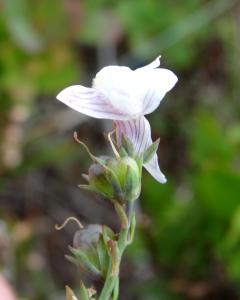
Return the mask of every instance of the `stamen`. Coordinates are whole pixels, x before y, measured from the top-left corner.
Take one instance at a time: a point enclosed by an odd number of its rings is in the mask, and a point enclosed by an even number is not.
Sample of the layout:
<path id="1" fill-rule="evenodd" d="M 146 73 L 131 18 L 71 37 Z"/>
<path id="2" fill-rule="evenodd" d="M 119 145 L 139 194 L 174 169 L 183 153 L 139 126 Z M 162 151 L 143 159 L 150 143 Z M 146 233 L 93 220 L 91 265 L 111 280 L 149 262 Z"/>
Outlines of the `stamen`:
<path id="1" fill-rule="evenodd" d="M 72 220 L 73 221 L 75 221 L 78 225 L 80 229 L 83 229 L 84 227 L 78 219 L 72 216 L 70 217 L 69 217 L 65 220 L 63 224 L 61 225 L 56 224 L 55 227 L 56 230 L 60 230 L 64 228 L 67 224 L 68 222 Z"/>

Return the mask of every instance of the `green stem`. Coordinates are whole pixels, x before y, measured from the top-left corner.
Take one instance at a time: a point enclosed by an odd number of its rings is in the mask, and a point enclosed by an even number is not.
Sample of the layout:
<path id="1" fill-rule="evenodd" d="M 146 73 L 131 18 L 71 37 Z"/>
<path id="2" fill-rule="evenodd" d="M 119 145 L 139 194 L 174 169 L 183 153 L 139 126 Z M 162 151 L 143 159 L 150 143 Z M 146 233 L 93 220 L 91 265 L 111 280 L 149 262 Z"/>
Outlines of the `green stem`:
<path id="1" fill-rule="evenodd" d="M 118 273 L 115 275 L 112 274 L 112 260 L 109 265 L 109 267 L 105 283 L 99 298 L 98 300 L 116 300 L 118 299 L 119 289 L 119 277 Z M 131 228 L 132 225 L 135 226 L 135 222 L 134 224 L 133 219 L 135 216 L 132 204 L 129 213 L 129 227 L 127 228 L 122 229 L 119 235 L 118 245 L 119 253 L 118 258 L 117 265 L 120 266 L 121 261 L 124 251 L 129 244 L 130 244 L 132 240 L 129 241 L 129 234 L 135 230 Z"/>
<path id="2" fill-rule="evenodd" d="M 111 265 L 105 282 L 105 283 L 100 296 L 98 300 L 109 300 L 112 293 L 118 280 L 118 275 L 114 275 L 113 277 L 111 270 Z"/>
<path id="3" fill-rule="evenodd" d="M 118 277 L 113 291 L 113 300 L 117 300 L 118 299 L 119 291 L 119 279 Z"/>

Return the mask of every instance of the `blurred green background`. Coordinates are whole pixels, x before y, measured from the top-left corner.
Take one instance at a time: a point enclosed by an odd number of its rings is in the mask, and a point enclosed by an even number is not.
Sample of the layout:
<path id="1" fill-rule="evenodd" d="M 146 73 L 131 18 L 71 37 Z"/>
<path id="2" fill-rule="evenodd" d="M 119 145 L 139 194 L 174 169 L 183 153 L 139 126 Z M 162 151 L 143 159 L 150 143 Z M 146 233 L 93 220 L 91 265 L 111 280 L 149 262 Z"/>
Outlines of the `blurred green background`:
<path id="1" fill-rule="evenodd" d="M 159 155 L 161 168 L 168 178 L 167 184 L 161 186 L 145 172 L 143 179 L 143 192 L 138 204 L 138 228 L 135 242 L 126 253 L 121 272 L 121 300 L 173 300 L 177 299 L 204 300 L 240 299 L 240 91 L 239 87 L 240 69 L 240 0 L 168 0 L 85 0 L 1 0 L 0 6 L 0 271 L 11 283 L 20 299 L 39 300 L 64 299 L 64 284 L 77 288 L 81 275 L 64 257 L 76 229 L 76 225 L 70 225 L 60 232 L 54 231 L 54 224 L 61 222 L 70 215 L 78 217 L 84 224 L 95 223 L 105 223 L 117 230 L 116 218 L 112 207 L 107 201 L 83 192 L 76 187 L 82 181 L 81 174 L 86 171 L 90 161 L 82 148 L 73 141 L 72 134 L 75 129 L 96 155 L 110 152 L 102 134 L 111 128 L 111 122 L 90 119 L 67 108 L 55 99 L 56 94 L 66 86 L 79 83 L 90 86 L 95 73 L 103 66 L 117 63 L 135 68 L 151 62 L 157 55 L 162 54 L 161 65 L 172 70 L 179 76 L 179 81 L 174 90 L 167 95 L 157 111 L 150 116 L 153 138 L 161 137 Z M 90 285 L 92 280 L 85 278 Z"/>

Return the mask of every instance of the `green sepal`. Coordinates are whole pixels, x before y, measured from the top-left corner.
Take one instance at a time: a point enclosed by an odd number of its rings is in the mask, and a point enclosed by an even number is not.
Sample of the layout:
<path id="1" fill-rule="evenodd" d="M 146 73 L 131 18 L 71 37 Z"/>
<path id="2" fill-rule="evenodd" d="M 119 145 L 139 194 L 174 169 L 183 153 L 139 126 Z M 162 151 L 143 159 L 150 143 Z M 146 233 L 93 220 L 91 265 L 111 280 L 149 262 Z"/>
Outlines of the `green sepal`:
<path id="1" fill-rule="evenodd" d="M 132 158 L 128 156 L 127 157 L 121 158 L 118 160 L 115 159 L 108 162 L 108 168 L 112 170 L 112 171 L 115 175 L 120 185 L 120 194 L 119 192 L 114 199 L 119 200 L 120 204 L 130 200 L 135 200 L 139 196 L 141 185 L 141 176 L 139 166 L 135 159 Z"/>
<path id="2" fill-rule="evenodd" d="M 139 197 L 141 189 L 140 174 L 137 177 L 137 173 L 133 169 L 128 166 L 127 169 L 125 184 L 125 189 L 124 187 L 125 195 L 126 199 L 130 201 L 134 201 L 135 200 Z"/>
<path id="3" fill-rule="evenodd" d="M 109 160 L 112 159 L 111 157 L 107 156 L 98 156 L 100 157 L 95 157 L 95 162 L 102 166 L 104 168 L 106 168 L 106 165 Z"/>
<path id="4" fill-rule="evenodd" d="M 81 300 L 91 300 L 89 296 L 88 291 L 83 282 L 81 280 L 80 287 L 80 292 Z"/>
<path id="5" fill-rule="evenodd" d="M 69 249 L 74 256 L 74 257 L 80 266 L 87 272 L 95 276 L 101 276 L 101 272 L 100 271 L 94 264 L 90 259 L 82 250 L 73 248 L 70 246 L 69 245 Z"/>
<path id="6" fill-rule="evenodd" d="M 134 148 L 133 144 L 129 138 L 124 134 L 122 136 L 122 146 L 130 157 L 133 157 L 134 155 Z"/>
<path id="7" fill-rule="evenodd" d="M 112 187 L 114 191 L 114 195 L 110 198 L 116 198 L 120 200 L 120 202 L 123 198 L 123 193 L 119 180 L 114 171 L 113 171 L 109 168 L 107 168 L 106 171 L 106 177 L 109 183 Z"/>
<path id="8" fill-rule="evenodd" d="M 149 162 L 153 157 L 156 153 L 159 146 L 160 140 L 160 138 L 159 138 L 154 142 L 144 151 L 143 158 L 143 162 L 144 164 Z"/>
<path id="9" fill-rule="evenodd" d="M 92 264 L 100 271 L 101 274 L 101 266 L 99 262 L 97 248 L 98 241 L 96 244 L 95 242 L 93 246 L 92 244 L 87 250 L 86 249 L 84 253 Z"/>
<path id="10" fill-rule="evenodd" d="M 135 156 L 135 160 L 138 166 L 139 169 L 140 179 L 142 175 L 143 161 L 143 153 L 142 153 L 136 157 Z"/>
<path id="11" fill-rule="evenodd" d="M 69 255 L 64 255 L 65 258 L 70 262 L 78 266 L 79 265 L 79 261 L 74 257 Z"/>
<path id="12" fill-rule="evenodd" d="M 78 187 L 84 190 L 95 192 L 97 192 L 97 191 L 93 186 L 84 184 L 79 184 Z"/>
<path id="13" fill-rule="evenodd" d="M 100 175 L 101 179 L 100 178 L 101 182 L 97 183 L 98 182 L 98 178 L 96 178 L 96 183 L 92 185 L 95 190 L 94 191 L 99 193 L 108 198 L 113 198 L 113 197 L 117 198 L 122 199 L 123 195 L 122 188 L 121 190 L 121 185 L 117 176 L 115 173 L 108 164 L 111 164 L 111 161 L 113 161 L 113 159 L 108 157 L 103 156 L 100 158 L 96 158 L 96 162 L 103 168 L 104 172 L 104 174 Z"/>
<path id="14" fill-rule="evenodd" d="M 97 250 L 99 262 L 102 276 L 104 277 L 102 278 L 106 278 L 107 274 L 107 273 L 109 262 L 108 250 L 107 249 L 105 243 L 103 239 L 103 236 L 101 235 L 97 244 Z"/>
<path id="15" fill-rule="evenodd" d="M 123 158 L 127 156 L 128 156 L 128 154 L 126 150 L 122 147 L 119 149 L 119 155 Z"/>
<path id="16" fill-rule="evenodd" d="M 95 187 L 93 184 L 88 185 L 84 184 L 79 184 L 78 187 L 84 190 L 89 191 L 100 194 L 104 197 L 108 198 L 112 198 L 114 197 L 114 193 L 112 192 L 111 194 L 111 186 L 106 186 L 102 188 L 101 187 L 96 185 Z"/>

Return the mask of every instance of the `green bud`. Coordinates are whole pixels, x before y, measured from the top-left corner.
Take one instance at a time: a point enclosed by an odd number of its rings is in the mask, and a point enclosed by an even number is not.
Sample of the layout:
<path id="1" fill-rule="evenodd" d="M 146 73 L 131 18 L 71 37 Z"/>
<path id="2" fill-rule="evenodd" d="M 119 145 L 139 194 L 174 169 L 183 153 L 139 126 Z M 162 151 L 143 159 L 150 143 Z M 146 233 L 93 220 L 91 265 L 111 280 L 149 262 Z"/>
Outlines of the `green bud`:
<path id="1" fill-rule="evenodd" d="M 136 161 L 132 158 L 128 156 L 118 159 L 112 159 L 107 162 L 107 165 L 109 169 L 111 169 L 118 179 L 122 192 L 123 190 L 124 199 L 131 200 L 136 200 L 139 196 L 141 188 L 141 173 L 138 165 Z"/>
<path id="2" fill-rule="evenodd" d="M 141 170 L 142 166 L 137 163 L 134 159 L 128 156 L 114 158 L 108 157 L 104 159 L 96 158 L 96 163 L 92 164 L 89 169 L 89 172 L 87 177 L 89 185 L 80 185 L 82 188 L 96 192 L 110 199 L 114 199 L 120 201 L 118 202 L 123 202 L 127 200 L 134 200 L 139 197 L 141 186 Z"/>

